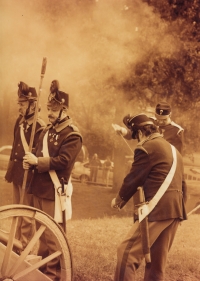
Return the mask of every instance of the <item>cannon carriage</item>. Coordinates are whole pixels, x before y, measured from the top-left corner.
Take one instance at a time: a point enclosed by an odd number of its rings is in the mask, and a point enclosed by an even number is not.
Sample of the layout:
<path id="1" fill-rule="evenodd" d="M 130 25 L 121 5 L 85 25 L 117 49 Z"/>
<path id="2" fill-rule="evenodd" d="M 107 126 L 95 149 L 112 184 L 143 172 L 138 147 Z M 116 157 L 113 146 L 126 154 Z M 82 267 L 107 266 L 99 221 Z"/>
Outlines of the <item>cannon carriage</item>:
<path id="1" fill-rule="evenodd" d="M 18 204 L 16 205 L 7 205 L 0 207 L 0 281 L 48 281 L 52 280 L 39 270 L 40 267 L 55 258 L 60 256 L 61 274 L 60 281 L 72 281 L 73 277 L 73 270 L 72 255 L 67 238 L 62 228 L 55 221 L 52 217 L 36 208 Z M 18 220 L 23 217 L 32 218 L 37 224 L 37 230 L 25 249 L 22 251 L 20 255 L 16 253 L 16 249 L 22 250 L 22 245 L 20 241 L 15 238 L 16 228 Z M 40 256 L 28 254 L 36 247 L 40 237 L 45 230 L 46 229 L 51 230 L 56 245 L 57 251 L 49 256 L 43 259 Z"/>

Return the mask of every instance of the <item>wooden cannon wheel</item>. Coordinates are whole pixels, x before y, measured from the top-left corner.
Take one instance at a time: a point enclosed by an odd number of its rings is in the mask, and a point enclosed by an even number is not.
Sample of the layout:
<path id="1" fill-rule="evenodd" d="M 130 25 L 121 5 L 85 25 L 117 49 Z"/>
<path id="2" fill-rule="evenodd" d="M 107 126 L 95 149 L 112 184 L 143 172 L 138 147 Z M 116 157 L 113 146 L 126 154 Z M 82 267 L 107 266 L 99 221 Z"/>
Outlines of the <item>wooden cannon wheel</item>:
<path id="1" fill-rule="evenodd" d="M 9 281 L 7 280 L 32 281 L 41 281 L 52 280 L 37 269 L 39 268 L 56 257 L 60 257 L 61 271 L 61 276 L 60 281 L 71 281 L 73 277 L 73 272 L 72 257 L 67 238 L 62 228 L 56 223 L 52 217 L 41 211 L 35 208 L 23 205 L 7 205 L 0 208 L 0 264 L 1 268 L 0 275 L 0 280 Z M 38 242 L 40 237 L 46 228 L 52 232 L 56 245 L 57 251 L 44 259 L 40 258 L 34 263 L 27 262 L 28 255 Z M 33 218 L 39 227 L 37 231 L 35 232 L 33 237 L 26 247 L 21 253 L 20 255 L 16 254 L 13 249 L 21 247 L 20 241 L 15 239 L 16 228 L 18 219 L 24 217 Z"/>

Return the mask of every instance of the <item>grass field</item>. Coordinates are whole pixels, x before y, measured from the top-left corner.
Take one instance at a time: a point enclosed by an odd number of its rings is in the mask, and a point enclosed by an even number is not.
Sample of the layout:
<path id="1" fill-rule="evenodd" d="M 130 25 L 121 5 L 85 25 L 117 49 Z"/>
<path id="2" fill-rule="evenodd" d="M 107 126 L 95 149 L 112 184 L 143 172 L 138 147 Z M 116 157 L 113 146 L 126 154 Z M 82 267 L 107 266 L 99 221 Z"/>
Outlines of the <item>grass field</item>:
<path id="1" fill-rule="evenodd" d="M 110 203 L 115 194 L 110 190 L 99 187 L 86 185 L 74 184 L 73 203 L 73 216 L 72 220 L 68 222 L 68 230 L 67 235 L 73 256 L 74 264 L 74 281 L 109 281 L 113 280 L 114 271 L 116 262 L 116 252 L 117 246 L 124 237 L 130 228 L 133 222 L 132 215 L 132 205 L 129 201 L 127 207 L 119 212 L 110 208 Z M 190 215 L 189 220 L 182 222 L 179 228 L 169 256 L 166 274 L 166 281 L 196 281 L 200 280 L 200 217 L 198 214 Z M 142 281 L 144 267 L 144 263 L 138 270 L 136 281 Z"/>
<path id="2" fill-rule="evenodd" d="M 132 223 L 132 218 L 127 218 L 106 217 L 99 219 L 90 219 L 72 221 L 68 223 L 68 240 L 72 251 L 74 264 L 74 281 L 109 281 L 113 280 L 114 271 L 116 262 L 116 250 L 117 246 L 131 227 Z M 200 219 L 199 215 L 191 215 L 188 221 L 185 221 L 179 228 L 173 245 L 169 257 L 166 272 L 166 281 L 200 281 L 200 251 L 199 247 L 200 229 Z M 143 281 L 144 264 L 142 264 L 137 273 L 136 280 L 134 281 Z"/>
<path id="3" fill-rule="evenodd" d="M 132 214 L 132 202 L 130 201 L 125 208 L 120 212 L 110 207 L 111 200 L 117 195 L 110 189 L 97 186 L 73 182 L 74 189 L 72 199 L 73 211 L 72 220 L 68 221 L 67 226 L 67 235 L 73 256 L 74 272 L 74 281 L 109 281 L 113 280 L 114 273 L 116 262 L 116 253 L 117 247 L 128 231 L 133 223 Z M 189 217 L 188 221 L 184 221 L 179 228 L 168 259 L 165 281 L 200 281 L 200 248 L 199 244 L 200 238 L 200 214 L 194 214 Z M 11 187 L 7 185 L 7 190 L 3 189 L 1 203 L 11 204 Z M 135 281 L 143 281 L 144 264 L 142 264 L 137 273 Z"/>

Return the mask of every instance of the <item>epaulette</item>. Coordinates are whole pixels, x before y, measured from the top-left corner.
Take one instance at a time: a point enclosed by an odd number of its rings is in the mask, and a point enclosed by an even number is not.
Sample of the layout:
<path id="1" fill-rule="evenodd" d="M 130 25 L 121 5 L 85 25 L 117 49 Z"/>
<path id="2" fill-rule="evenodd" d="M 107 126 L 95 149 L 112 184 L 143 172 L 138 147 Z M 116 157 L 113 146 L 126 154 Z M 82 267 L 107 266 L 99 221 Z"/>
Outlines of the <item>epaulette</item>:
<path id="1" fill-rule="evenodd" d="M 82 136 L 80 132 L 79 133 L 79 129 L 75 126 L 76 125 L 70 124 L 69 128 L 70 126 L 73 130 L 73 132 L 70 132 L 67 136 L 67 138 L 72 135 L 77 135 L 81 137 L 82 140 Z"/>
<path id="2" fill-rule="evenodd" d="M 79 131 L 78 127 L 72 124 L 71 124 L 68 126 L 72 128 L 74 132 L 79 132 Z"/>
<path id="3" fill-rule="evenodd" d="M 171 120 L 171 125 L 178 128 L 179 130 L 177 134 L 178 134 L 182 131 L 184 131 L 184 129 L 179 125 L 172 121 Z"/>

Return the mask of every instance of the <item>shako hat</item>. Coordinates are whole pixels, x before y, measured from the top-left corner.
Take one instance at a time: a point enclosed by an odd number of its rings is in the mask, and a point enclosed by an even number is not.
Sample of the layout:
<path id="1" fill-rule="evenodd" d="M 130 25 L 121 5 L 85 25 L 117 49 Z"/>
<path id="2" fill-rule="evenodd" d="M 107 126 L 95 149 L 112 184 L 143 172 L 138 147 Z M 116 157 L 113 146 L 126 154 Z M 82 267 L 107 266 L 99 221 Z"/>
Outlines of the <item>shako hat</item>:
<path id="1" fill-rule="evenodd" d="M 25 83 L 21 81 L 20 82 L 18 85 L 18 101 L 22 101 L 20 102 L 27 101 L 36 101 L 37 99 L 37 94 L 35 88 L 31 87 L 30 87 Z"/>
<path id="2" fill-rule="evenodd" d="M 132 137 L 134 139 L 136 139 L 136 134 L 138 130 L 142 127 L 146 125 L 152 125 L 154 124 L 153 120 L 148 117 L 148 116 L 143 113 L 140 114 L 136 115 L 132 117 L 131 116 L 129 120 L 128 121 L 128 126 L 131 130 L 133 132 Z"/>
<path id="3" fill-rule="evenodd" d="M 59 90 L 59 82 L 58 80 L 54 80 L 51 82 L 50 89 L 50 93 L 48 99 L 48 104 L 46 105 L 54 107 L 58 107 L 62 106 L 64 108 L 68 108 L 69 104 L 69 96 L 68 94 L 64 92 Z"/>
<path id="4" fill-rule="evenodd" d="M 166 102 L 161 102 L 157 104 L 156 107 L 155 111 L 155 115 L 157 119 L 164 119 L 168 117 L 171 112 L 171 106 Z"/>

